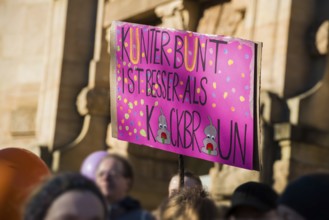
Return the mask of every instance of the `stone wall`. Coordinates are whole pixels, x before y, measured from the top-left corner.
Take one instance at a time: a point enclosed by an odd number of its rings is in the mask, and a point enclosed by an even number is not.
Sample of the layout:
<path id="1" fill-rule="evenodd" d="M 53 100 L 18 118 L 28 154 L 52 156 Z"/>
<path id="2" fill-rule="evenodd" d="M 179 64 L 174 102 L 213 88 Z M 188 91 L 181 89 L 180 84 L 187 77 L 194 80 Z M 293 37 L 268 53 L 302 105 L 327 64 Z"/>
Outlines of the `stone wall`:
<path id="1" fill-rule="evenodd" d="M 0 140 L 0 147 L 12 146 L 28 148 L 38 154 L 38 148 L 36 148 L 37 139 L 36 135 L 37 127 L 36 123 L 39 93 L 41 83 L 46 72 L 47 60 L 48 36 L 48 32 L 51 20 L 51 1 L 47 0 L 16 1 L 8 0 L 0 1 L 0 101 L 0 131 L 1 135 Z"/>
<path id="2" fill-rule="evenodd" d="M 106 149 L 106 134 L 109 121 L 109 56 L 105 42 L 106 33 L 103 29 L 103 7 L 104 1 L 86 0 L 82 1 L 78 0 L 59 0 L 54 3 L 53 13 L 54 21 L 51 26 L 51 48 L 54 53 L 50 54 L 49 58 L 51 65 L 49 69 L 49 77 L 44 80 L 43 85 L 44 92 L 40 94 L 41 98 L 39 120 L 40 127 L 39 144 L 44 146 L 49 150 L 44 152 L 43 158 L 50 158 L 50 163 L 54 171 L 71 170 L 78 171 L 84 158 L 92 152 Z"/>

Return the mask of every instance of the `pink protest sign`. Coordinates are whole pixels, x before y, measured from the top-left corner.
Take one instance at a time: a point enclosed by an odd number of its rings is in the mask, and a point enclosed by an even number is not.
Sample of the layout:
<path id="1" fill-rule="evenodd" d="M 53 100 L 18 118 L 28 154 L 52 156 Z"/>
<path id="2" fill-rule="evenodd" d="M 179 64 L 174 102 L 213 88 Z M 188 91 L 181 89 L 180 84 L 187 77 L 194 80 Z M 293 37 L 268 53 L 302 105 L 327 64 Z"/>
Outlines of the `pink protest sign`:
<path id="1" fill-rule="evenodd" d="M 111 29 L 111 114 L 113 130 L 113 136 L 122 140 L 184 155 L 244 168 L 249 169 L 255 169 L 255 160 L 254 156 L 258 146 L 258 86 L 260 66 L 260 45 L 254 42 L 230 37 L 204 34 L 122 22 L 113 22 Z"/>

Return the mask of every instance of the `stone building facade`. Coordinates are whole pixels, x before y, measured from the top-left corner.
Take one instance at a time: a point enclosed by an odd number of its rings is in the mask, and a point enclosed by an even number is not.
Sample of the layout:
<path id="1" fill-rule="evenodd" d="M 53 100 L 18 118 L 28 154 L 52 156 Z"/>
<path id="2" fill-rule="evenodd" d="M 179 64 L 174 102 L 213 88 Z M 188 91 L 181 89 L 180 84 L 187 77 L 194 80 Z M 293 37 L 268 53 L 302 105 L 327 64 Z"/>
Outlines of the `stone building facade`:
<path id="1" fill-rule="evenodd" d="M 191 158 L 185 158 L 185 167 L 199 174 L 210 174 L 212 178 L 211 194 L 219 201 L 226 200 L 237 185 L 249 180 L 262 181 L 272 185 L 280 192 L 290 180 L 309 172 L 328 171 L 329 167 L 326 158 L 329 154 L 329 118 L 327 114 L 329 73 L 328 62 L 329 2 L 324 0 L 192 0 L 55 0 L 2 0 L 0 4 L 0 115 L 0 147 L 16 146 L 28 148 L 43 158 L 54 171 L 67 170 L 78 170 L 83 159 L 92 151 L 106 149 L 126 155 L 135 167 L 136 183 L 132 194 L 143 199 L 143 204 L 149 208 L 154 208 L 166 194 L 166 189 L 170 176 L 177 172 L 177 155 L 119 141 L 111 137 L 109 70 L 109 30 L 112 20 L 118 20 L 195 31 L 202 33 L 228 35 L 263 42 L 262 59 L 261 92 L 262 144 L 259 151 L 262 166 L 260 172 L 244 170 Z"/>

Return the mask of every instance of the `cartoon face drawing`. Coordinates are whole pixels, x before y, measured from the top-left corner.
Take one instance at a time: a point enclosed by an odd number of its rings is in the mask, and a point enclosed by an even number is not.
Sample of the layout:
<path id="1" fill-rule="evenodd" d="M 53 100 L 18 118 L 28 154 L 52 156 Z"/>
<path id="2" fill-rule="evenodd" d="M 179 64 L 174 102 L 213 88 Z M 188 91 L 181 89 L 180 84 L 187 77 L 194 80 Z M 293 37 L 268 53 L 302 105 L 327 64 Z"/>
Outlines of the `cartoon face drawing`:
<path id="1" fill-rule="evenodd" d="M 204 132 L 206 136 L 203 140 L 203 145 L 204 145 L 201 149 L 201 151 L 205 153 L 210 155 L 214 155 L 214 156 L 218 154 L 217 150 L 217 144 L 215 141 L 215 140 L 217 133 L 217 129 L 212 125 L 212 121 L 210 117 L 208 115 L 209 123 L 210 123 L 204 130 Z"/>
<path id="2" fill-rule="evenodd" d="M 156 140 L 160 143 L 165 144 L 170 144 L 170 133 L 167 128 L 168 128 L 167 123 L 166 117 L 164 115 L 162 109 L 160 109 L 161 113 L 158 119 L 158 128 Z"/>

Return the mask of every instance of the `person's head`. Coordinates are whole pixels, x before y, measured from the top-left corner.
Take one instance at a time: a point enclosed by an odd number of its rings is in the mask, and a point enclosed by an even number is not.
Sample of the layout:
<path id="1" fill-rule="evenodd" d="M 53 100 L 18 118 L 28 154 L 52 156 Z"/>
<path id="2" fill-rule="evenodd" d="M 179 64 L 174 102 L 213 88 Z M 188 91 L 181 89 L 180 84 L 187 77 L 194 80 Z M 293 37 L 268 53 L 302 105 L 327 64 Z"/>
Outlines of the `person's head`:
<path id="1" fill-rule="evenodd" d="M 133 183 L 133 172 L 132 167 L 128 161 L 123 157 L 115 154 L 111 154 L 101 160 L 96 171 L 96 183 L 99 188 L 104 196 L 110 204 L 115 203 L 125 198 L 132 187 Z"/>
<path id="2" fill-rule="evenodd" d="M 329 199 L 329 173 L 319 173 L 317 174 L 311 174 L 303 176 L 290 183 L 286 188 L 280 197 L 278 201 L 278 212 L 282 219 L 311 220 L 309 219 L 329 219 L 329 213 L 328 209 Z"/>
<path id="3" fill-rule="evenodd" d="M 107 216 L 107 208 L 106 203 L 101 193 L 97 187 L 92 181 L 78 173 L 63 173 L 53 177 L 47 181 L 32 195 L 25 208 L 24 220 L 50 220 L 69 219 L 92 220 L 105 220 Z"/>
<path id="4" fill-rule="evenodd" d="M 269 219 L 273 216 L 273 218 L 276 217 L 276 204 L 278 196 L 276 192 L 269 186 L 265 184 L 256 182 L 248 182 L 243 184 L 236 188 L 232 196 L 231 201 L 231 206 L 226 215 L 230 219 L 264 219 L 264 218 Z"/>
<path id="5" fill-rule="evenodd" d="M 191 172 L 192 171 L 185 171 L 184 174 L 184 187 L 188 188 L 191 187 L 197 186 L 202 187 L 202 183 L 199 177 Z M 180 177 L 179 179 L 179 174 L 175 174 L 171 179 L 169 183 L 168 190 L 168 195 L 169 197 L 173 195 L 178 192 L 179 188 L 179 183 Z"/>
<path id="6" fill-rule="evenodd" d="M 213 220 L 217 219 L 217 209 L 215 203 L 209 198 L 207 194 L 202 188 L 203 187 L 197 187 L 184 188 L 170 197 L 161 205 L 160 210 L 160 219 L 163 220 Z"/>

